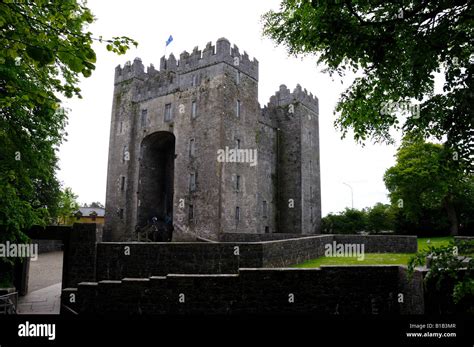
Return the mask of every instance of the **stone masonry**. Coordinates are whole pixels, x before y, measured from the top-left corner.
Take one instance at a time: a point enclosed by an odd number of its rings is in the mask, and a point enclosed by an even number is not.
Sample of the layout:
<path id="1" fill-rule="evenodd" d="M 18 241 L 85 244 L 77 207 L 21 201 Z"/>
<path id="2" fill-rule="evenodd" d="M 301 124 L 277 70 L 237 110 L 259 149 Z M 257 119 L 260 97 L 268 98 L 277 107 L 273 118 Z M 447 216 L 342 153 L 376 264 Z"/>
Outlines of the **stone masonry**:
<path id="1" fill-rule="evenodd" d="M 217 241 L 222 233 L 253 233 L 316 234 L 320 232 L 321 210 L 318 119 L 318 99 L 298 85 L 292 92 L 283 84 L 263 109 L 258 102 L 258 61 L 239 51 L 238 47 L 221 37 L 214 45 L 209 42 L 202 51 L 195 47 L 192 53 L 182 52 L 178 61 L 172 53 L 168 58 L 162 57 L 159 71 L 150 65 L 146 71 L 140 59 L 116 68 L 110 136 L 104 240 L 115 241 L 136 240 L 135 228 L 149 225 L 154 216 L 159 220 L 171 219 L 175 227 L 173 241 L 200 238 Z"/>

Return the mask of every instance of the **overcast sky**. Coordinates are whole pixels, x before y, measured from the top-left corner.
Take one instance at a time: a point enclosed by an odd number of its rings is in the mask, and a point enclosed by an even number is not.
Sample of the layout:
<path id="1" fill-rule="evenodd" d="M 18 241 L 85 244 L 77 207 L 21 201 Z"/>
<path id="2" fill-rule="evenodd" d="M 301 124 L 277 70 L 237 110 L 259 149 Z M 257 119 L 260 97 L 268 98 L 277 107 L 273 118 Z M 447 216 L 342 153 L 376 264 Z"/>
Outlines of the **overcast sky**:
<path id="1" fill-rule="evenodd" d="M 175 40 L 167 47 L 166 55 L 173 52 L 177 58 L 184 49 L 190 52 L 196 45 L 202 50 L 206 43 L 224 37 L 259 61 L 259 103 L 263 107 L 281 84 L 286 84 L 292 91 L 298 83 L 319 98 L 320 112 L 319 118 L 320 128 L 322 205 L 323 216 L 330 212 L 336 212 L 351 206 L 351 191 L 343 182 L 353 186 L 355 208 L 371 206 L 377 202 L 388 202 L 387 193 L 383 181 L 383 175 L 386 169 L 393 165 L 397 145 L 374 145 L 369 143 L 364 147 L 358 146 L 351 137 L 341 140 L 341 134 L 334 129 L 334 109 L 341 92 L 351 84 L 353 78 L 334 79 L 321 72 L 322 68 L 317 66 L 314 58 L 290 58 L 283 47 L 278 47 L 271 41 L 262 37 L 261 15 L 270 9 L 279 9 L 279 0 L 254 1 L 245 0 L 233 1 L 227 0 L 169 1 L 135 0 L 131 1 L 89 0 L 88 5 L 98 20 L 89 29 L 97 36 L 108 37 L 126 35 L 138 41 L 140 45 L 123 56 L 118 56 L 106 51 L 104 45 L 96 44 L 97 61 L 96 68 L 91 77 L 81 81 L 83 99 L 68 100 L 66 106 L 70 108 L 67 142 L 61 146 L 58 177 L 65 186 L 72 188 L 81 204 L 96 201 L 105 202 L 109 135 L 113 89 L 114 67 L 140 56 L 145 65 L 154 64 L 158 69 L 160 57 L 165 54 L 165 41 L 171 34 Z"/>

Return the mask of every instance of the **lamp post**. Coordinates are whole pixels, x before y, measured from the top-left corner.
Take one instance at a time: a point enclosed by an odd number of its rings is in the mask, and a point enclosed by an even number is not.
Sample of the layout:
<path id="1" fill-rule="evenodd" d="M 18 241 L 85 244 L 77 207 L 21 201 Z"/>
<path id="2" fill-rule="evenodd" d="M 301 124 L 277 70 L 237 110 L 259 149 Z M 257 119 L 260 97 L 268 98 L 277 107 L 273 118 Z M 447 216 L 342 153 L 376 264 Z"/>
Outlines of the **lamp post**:
<path id="1" fill-rule="evenodd" d="M 347 183 L 343 182 L 343 184 L 349 187 L 351 191 L 351 201 L 352 209 L 354 209 L 353 191 L 353 190 L 352 186 Z"/>

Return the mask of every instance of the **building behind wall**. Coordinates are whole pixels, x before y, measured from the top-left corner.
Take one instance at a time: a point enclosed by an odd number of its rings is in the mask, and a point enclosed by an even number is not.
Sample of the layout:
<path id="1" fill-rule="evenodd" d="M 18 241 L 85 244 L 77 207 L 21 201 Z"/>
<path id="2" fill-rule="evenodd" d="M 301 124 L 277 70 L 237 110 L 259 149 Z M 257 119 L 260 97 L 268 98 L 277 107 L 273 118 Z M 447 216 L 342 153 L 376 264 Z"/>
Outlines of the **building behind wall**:
<path id="1" fill-rule="evenodd" d="M 135 227 L 148 225 L 154 216 L 159 220 L 171 219 L 175 227 L 175 239 L 183 238 L 185 234 L 215 240 L 219 239 L 219 233 L 286 233 L 309 234 L 319 233 L 321 213 L 318 120 L 318 100 L 299 86 L 291 93 L 283 84 L 262 110 L 258 102 L 258 62 L 222 38 L 217 41 L 215 46 L 209 42 L 201 52 L 196 46 L 191 54 L 183 51 L 178 60 L 172 55 L 161 59 L 159 71 L 150 65 L 146 71 L 140 59 L 116 68 L 110 137 L 104 239 L 118 241 L 135 239 Z M 235 149 L 246 162 L 233 162 Z"/>

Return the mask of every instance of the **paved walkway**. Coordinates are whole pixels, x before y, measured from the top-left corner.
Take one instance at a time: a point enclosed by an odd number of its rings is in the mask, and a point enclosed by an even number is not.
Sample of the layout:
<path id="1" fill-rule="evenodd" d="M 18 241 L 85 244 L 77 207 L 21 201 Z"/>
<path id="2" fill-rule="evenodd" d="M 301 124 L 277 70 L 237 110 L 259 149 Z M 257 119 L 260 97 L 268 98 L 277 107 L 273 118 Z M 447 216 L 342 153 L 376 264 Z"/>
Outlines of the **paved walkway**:
<path id="1" fill-rule="evenodd" d="M 61 289 L 63 252 L 52 252 L 39 254 L 37 261 L 30 261 L 29 283 L 28 287 L 29 293 L 23 297 L 19 297 L 17 311 L 20 314 L 59 314 L 60 310 L 60 299 Z"/>
<path id="2" fill-rule="evenodd" d="M 48 287 L 28 293 L 26 296 L 19 298 L 19 303 L 17 309 L 18 314 L 59 314 L 60 310 L 60 305 L 61 283 L 57 283 Z"/>
<path id="3" fill-rule="evenodd" d="M 28 290 L 30 292 L 36 291 L 40 289 L 45 288 L 57 283 L 61 282 L 62 279 L 63 251 L 54 251 L 56 252 L 51 252 L 39 254 L 37 261 L 30 261 L 29 281 Z"/>

